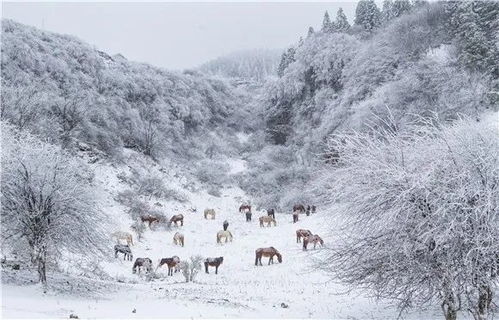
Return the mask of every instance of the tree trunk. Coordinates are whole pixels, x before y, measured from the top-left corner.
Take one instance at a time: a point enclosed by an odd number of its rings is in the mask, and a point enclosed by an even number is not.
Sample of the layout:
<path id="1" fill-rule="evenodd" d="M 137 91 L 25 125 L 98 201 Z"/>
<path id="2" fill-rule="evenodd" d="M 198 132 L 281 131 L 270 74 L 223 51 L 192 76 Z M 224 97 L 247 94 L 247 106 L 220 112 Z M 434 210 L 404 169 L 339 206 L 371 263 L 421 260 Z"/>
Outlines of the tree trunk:
<path id="1" fill-rule="evenodd" d="M 40 253 L 36 260 L 37 262 L 37 266 L 39 278 L 39 281 L 44 285 L 46 285 L 47 281 L 46 276 L 46 253 L 44 252 L 42 253 Z"/>
<path id="2" fill-rule="evenodd" d="M 478 320 L 482 320 L 487 319 L 487 317 L 490 307 L 492 300 L 492 296 L 493 294 L 491 289 L 487 286 L 482 286 L 479 290 L 479 295 L 477 305 L 477 312 L 474 316 L 474 318 Z"/>

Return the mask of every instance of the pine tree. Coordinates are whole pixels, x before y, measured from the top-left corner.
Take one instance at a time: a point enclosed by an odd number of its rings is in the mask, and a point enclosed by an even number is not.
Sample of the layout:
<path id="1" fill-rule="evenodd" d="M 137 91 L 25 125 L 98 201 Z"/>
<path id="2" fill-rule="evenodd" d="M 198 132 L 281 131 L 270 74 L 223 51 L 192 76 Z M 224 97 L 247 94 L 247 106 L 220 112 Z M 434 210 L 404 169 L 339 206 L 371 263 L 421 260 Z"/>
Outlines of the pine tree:
<path id="1" fill-rule="evenodd" d="M 412 9 L 411 2 L 410 4 L 409 0 L 395 0 L 393 3 L 392 9 L 393 17 L 398 17 L 408 12 Z"/>
<path id="2" fill-rule="evenodd" d="M 381 13 L 374 0 L 360 0 L 357 5 L 355 19 L 354 23 L 357 25 L 362 27 L 365 31 L 371 32 L 379 26 L 381 21 Z"/>
<path id="3" fill-rule="evenodd" d="M 385 23 L 386 23 L 393 19 L 394 16 L 393 11 L 393 1 L 391 0 L 384 0 L 382 10 L 382 22 Z"/>
<path id="4" fill-rule="evenodd" d="M 324 15 L 322 27 L 321 31 L 325 33 L 328 33 L 332 31 L 333 27 L 332 23 L 329 16 L 328 11 L 326 11 Z"/>
<path id="5" fill-rule="evenodd" d="M 286 69 L 287 65 L 286 66 L 287 58 L 287 53 L 285 52 L 282 53 L 281 58 L 277 71 L 278 76 L 281 77 L 284 75 L 284 70 Z"/>
<path id="6" fill-rule="evenodd" d="M 307 38 L 314 34 L 314 30 L 313 27 L 310 26 L 308 30 L 307 37 Z"/>
<path id="7" fill-rule="evenodd" d="M 350 25 L 346 16 L 344 13 L 343 9 L 340 7 L 337 12 L 337 15 L 335 25 L 335 29 L 339 32 L 347 32 L 350 27 Z"/>
<path id="8" fill-rule="evenodd" d="M 279 77 L 283 77 L 285 70 L 291 63 L 295 61 L 295 48 L 291 47 L 287 49 L 287 51 L 282 54 L 280 64 L 279 64 L 277 72 Z"/>

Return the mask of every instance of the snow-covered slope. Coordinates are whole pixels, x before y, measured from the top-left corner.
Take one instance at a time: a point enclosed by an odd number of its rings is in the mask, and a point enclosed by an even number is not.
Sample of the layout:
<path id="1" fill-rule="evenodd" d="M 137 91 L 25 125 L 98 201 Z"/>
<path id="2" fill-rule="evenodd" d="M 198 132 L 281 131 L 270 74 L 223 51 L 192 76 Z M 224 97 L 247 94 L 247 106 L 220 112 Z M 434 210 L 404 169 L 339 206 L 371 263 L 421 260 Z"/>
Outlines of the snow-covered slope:
<path id="1" fill-rule="evenodd" d="M 89 279 L 109 289 L 95 291 L 82 296 L 77 293 L 44 293 L 39 285 L 15 286 L 9 283 L 3 285 L 2 314 L 6 317 L 67 317 L 71 312 L 83 318 L 122 317 L 148 318 L 167 317 L 259 317 L 282 318 L 301 317 L 344 319 L 381 319 L 396 318 L 397 313 L 385 303 L 376 303 L 356 293 L 344 294 L 345 288 L 329 282 L 328 276 L 314 266 L 314 254 L 322 249 L 305 252 L 295 238 L 296 229 L 305 228 L 323 236 L 331 226 L 327 224 L 329 212 L 321 211 L 308 217 L 303 215 L 298 223 L 293 223 L 291 215 L 284 212 L 276 213 L 277 226 L 260 228 L 257 217 L 266 214 L 262 211 L 254 211 L 252 222 L 246 222 L 243 214 L 237 211 L 241 203 L 249 200 L 242 190 L 230 186 L 222 190 L 222 197 L 214 197 L 203 191 L 193 192 L 183 189 L 190 200 L 185 203 L 169 202 L 151 199 L 168 216 L 180 213 L 184 215 L 184 226 L 174 227 L 170 230 L 147 230 L 141 242 L 134 239 L 136 244 L 132 248 L 134 257 L 150 257 L 156 266 L 159 259 L 177 255 L 183 260 L 195 255 L 206 257 L 224 256 L 224 261 L 217 276 L 212 268 L 209 275 L 203 270 L 198 274 L 194 283 L 186 283 L 180 272 L 168 278 L 166 267 L 157 271 L 159 276 L 149 282 L 145 277 L 132 274 L 132 262 L 113 257 L 112 247 L 109 248 L 109 259 L 101 262 L 100 266 L 110 276 L 110 280 Z M 93 165 L 96 175 L 96 185 L 103 210 L 110 220 L 109 233 L 118 230 L 132 232 L 130 228 L 132 221 L 123 207 L 114 200 L 117 193 L 126 189 L 128 184 L 117 178 L 135 165 L 142 165 L 150 172 L 163 175 L 171 188 L 182 188 L 186 178 L 172 169 L 159 171 L 160 167 L 132 152 L 123 166 L 98 163 Z M 283 254 L 283 262 L 267 266 L 265 257 L 263 266 L 255 266 L 255 249 L 269 246 L 277 248 Z M 235 237 L 232 243 L 216 244 L 216 232 L 222 229 L 223 220 L 229 220 L 229 229 Z M 178 231 L 185 235 L 185 247 L 174 246 L 172 239 L 173 234 Z M 203 213 L 204 208 L 214 208 L 217 214 L 215 220 L 204 220 Z M 230 159 L 234 173 L 244 170 L 244 160 Z M 424 319 L 436 317 L 437 312 L 425 313 Z M 324 237 L 326 248 L 335 238 Z M 72 265 L 65 271 L 74 272 L 79 266 Z M 409 319 L 421 319 L 421 314 L 415 314 Z M 69 281 L 80 281 L 68 276 Z M 59 274 L 51 277 L 65 277 Z"/>

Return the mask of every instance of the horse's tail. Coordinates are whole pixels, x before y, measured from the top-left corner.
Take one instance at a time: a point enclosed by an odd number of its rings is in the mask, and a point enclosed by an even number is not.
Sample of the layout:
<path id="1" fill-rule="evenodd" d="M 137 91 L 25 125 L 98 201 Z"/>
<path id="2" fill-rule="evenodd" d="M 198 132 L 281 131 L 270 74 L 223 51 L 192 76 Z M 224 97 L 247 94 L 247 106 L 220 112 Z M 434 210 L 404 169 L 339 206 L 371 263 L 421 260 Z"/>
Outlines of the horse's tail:
<path id="1" fill-rule="evenodd" d="M 232 241 L 233 237 L 233 236 L 231 232 L 229 230 L 228 232 Z"/>
<path id="2" fill-rule="evenodd" d="M 217 239 L 217 243 L 220 243 L 220 235 L 218 232 L 216 238 Z"/>
<path id="3" fill-rule="evenodd" d="M 133 241 L 133 237 L 134 236 L 130 235 L 130 241 L 131 245 L 134 245 Z"/>
<path id="4" fill-rule="evenodd" d="M 255 266 L 259 265 L 258 264 L 258 259 L 259 255 L 257 251 L 255 254 L 256 258 L 255 256 Z"/>
<path id="5" fill-rule="evenodd" d="M 303 241 L 303 250 L 307 250 L 308 238 L 304 238 Z"/>

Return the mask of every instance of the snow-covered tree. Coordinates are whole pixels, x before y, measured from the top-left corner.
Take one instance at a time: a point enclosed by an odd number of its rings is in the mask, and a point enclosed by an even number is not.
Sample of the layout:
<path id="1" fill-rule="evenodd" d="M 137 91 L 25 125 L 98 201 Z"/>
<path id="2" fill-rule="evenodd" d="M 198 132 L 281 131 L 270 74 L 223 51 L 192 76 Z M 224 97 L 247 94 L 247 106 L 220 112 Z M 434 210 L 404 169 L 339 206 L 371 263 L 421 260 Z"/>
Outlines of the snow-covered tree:
<path id="1" fill-rule="evenodd" d="M 391 0 L 384 0 L 383 2 L 381 14 L 381 19 L 383 23 L 387 23 L 388 22 L 394 18 L 393 7 L 393 1 Z"/>
<path id="2" fill-rule="evenodd" d="M 381 22 L 381 13 L 374 0 L 360 0 L 357 5 L 356 10 L 354 23 L 370 33 L 375 29 L 378 28 Z"/>
<path id="3" fill-rule="evenodd" d="M 412 8 L 411 2 L 408 0 L 394 0 L 393 2 L 392 9 L 393 17 L 398 17 L 410 11 Z"/>
<path id="4" fill-rule="evenodd" d="M 333 28 L 333 24 L 331 21 L 328 11 L 326 11 L 324 15 L 321 31 L 324 33 L 328 33 L 332 32 Z"/>
<path id="5" fill-rule="evenodd" d="M 463 119 L 447 126 L 434 118 L 420 121 L 423 125 L 416 125 L 409 130 L 399 131 L 391 120 L 371 132 L 335 135 L 329 145 L 338 155 L 337 160 L 324 175 L 324 184 L 327 188 L 329 201 L 337 204 L 343 223 L 341 231 L 334 231 L 342 236 L 336 247 L 328 254 L 327 267 L 336 278 L 351 285 L 370 289 L 376 297 L 395 299 L 402 310 L 410 307 L 427 305 L 436 302 L 440 304 L 447 320 L 455 320 L 458 311 L 470 311 L 476 319 L 488 319 L 492 310 L 492 295 L 498 289 L 499 251 L 499 133 L 497 128 L 497 114 L 493 114 L 478 121 Z"/>
<path id="6" fill-rule="evenodd" d="M 339 8 L 337 12 L 336 20 L 334 26 L 335 26 L 335 30 L 339 32 L 345 32 L 349 30 L 350 26 L 350 25 L 346 16 L 342 8 Z"/>
<path id="7" fill-rule="evenodd" d="M 314 34 L 314 30 L 313 27 L 310 26 L 307 33 L 307 38 Z"/>
<path id="8" fill-rule="evenodd" d="M 63 252 L 87 255 L 88 251 L 97 256 L 104 243 L 102 228 L 104 222 L 95 204 L 95 196 L 91 183 L 92 175 L 83 162 L 68 155 L 59 147 L 47 144 L 26 133 L 17 131 L 4 121 L 2 125 L 1 198 L 2 240 L 14 250 L 28 255 L 37 268 L 40 282 L 47 283 L 46 270 L 49 263 L 56 262 Z"/>

